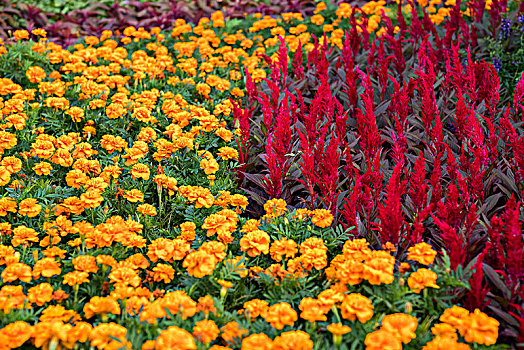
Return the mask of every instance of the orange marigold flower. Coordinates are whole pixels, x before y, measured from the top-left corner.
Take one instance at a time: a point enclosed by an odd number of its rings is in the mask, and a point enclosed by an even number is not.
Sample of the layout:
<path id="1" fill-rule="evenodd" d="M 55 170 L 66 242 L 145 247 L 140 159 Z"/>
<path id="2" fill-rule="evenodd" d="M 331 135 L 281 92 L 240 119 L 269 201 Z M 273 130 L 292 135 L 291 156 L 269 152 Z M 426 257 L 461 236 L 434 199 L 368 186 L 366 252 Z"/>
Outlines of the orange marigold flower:
<path id="1" fill-rule="evenodd" d="M 269 350 L 273 349 L 273 340 L 263 333 L 258 334 L 253 334 L 243 339 L 242 342 L 241 350 L 250 350 L 254 349 L 261 350 Z"/>
<path id="2" fill-rule="evenodd" d="M 143 202 L 144 198 L 144 194 L 139 190 L 137 189 L 133 189 L 129 191 L 125 191 L 124 198 L 133 203 L 139 202 Z"/>
<path id="3" fill-rule="evenodd" d="M 377 330 L 377 331 L 367 334 L 365 340 L 366 350 L 402 350 L 402 344 L 400 340 L 393 336 L 389 332 L 382 330 Z"/>
<path id="4" fill-rule="evenodd" d="M 14 40 L 17 41 L 24 39 L 29 39 L 29 32 L 25 30 L 16 30 L 13 34 Z"/>
<path id="5" fill-rule="evenodd" d="M 272 327 L 280 330 L 284 328 L 285 325 L 293 326 L 298 318 L 296 311 L 286 302 L 275 304 L 269 307 L 265 317 L 264 317 L 267 322 L 271 324 Z"/>
<path id="6" fill-rule="evenodd" d="M 192 335 L 187 331 L 183 329 L 179 328 L 175 326 L 171 326 L 166 329 L 161 331 L 158 337 L 155 342 L 155 350 L 166 349 L 176 349 L 193 350 L 197 349 L 195 341 Z"/>
<path id="7" fill-rule="evenodd" d="M 138 287 L 141 283 L 141 279 L 137 272 L 132 268 L 128 266 L 122 265 L 124 266 L 113 266 L 110 273 L 108 277 L 110 281 L 121 286 L 125 286 L 129 285 L 134 287 Z"/>
<path id="8" fill-rule="evenodd" d="M 248 330 L 244 328 L 240 327 L 240 326 L 237 322 L 233 321 L 231 321 L 221 328 L 222 333 L 223 331 L 222 338 L 223 340 L 229 343 L 235 343 L 244 337 L 244 335 L 248 333 Z"/>
<path id="9" fill-rule="evenodd" d="M 279 217 L 279 216 L 283 215 L 286 210 L 287 212 L 287 207 L 286 209 L 287 203 L 282 199 L 272 199 L 267 201 L 264 205 L 264 210 L 266 211 L 266 215 L 271 218 Z"/>
<path id="10" fill-rule="evenodd" d="M 335 273 L 338 280 L 344 284 L 355 285 L 359 284 L 363 281 L 364 277 L 364 263 L 357 261 L 351 260 L 347 260 L 340 264 L 337 269 Z"/>
<path id="11" fill-rule="evenodd" d="M 42 283 L 33 287 L 28 290 L 28 298 L 30 302 L 35 304 L 39 306 L 43 306 L 44 304 L 53 300 L 53 293 L 54 291 L 52 286 L 48 283 Z"/>
<path id="12" fill-rule="evenodd" d="M 98 271 L 98 267 L 96 264 L 96 259 L 94 256 L 88 255 L 79 255 L 72 259 L 73 266 L 74 265 L 75 270 L 91 273 L 95 273 Z"/>
<path id="13" fill-rule="evenodd" d="M 193 336 L 203 343 L 208 344 L 217 338 L 220 332 L 217 326 L 214 321 L 210 320 L 204 320 L 196 322 L 193 328 Z"/>
<path id="14" fill-rule="evenodd" d="M 265 318 L 268 310 L 269 306 L 268 302 L 258 299 L 254 299 L 242 304 L 246 312 L 247 310 L 247 316 L 251 317 L 251 319 L 253 319 L 259 316 Z"/>
<path id="15" fill-rule="evenodd" d="M 476 308 L 474 312 L 469 314 L 465 321 L 466 327 L 462 328 L 461 334 L 466 342 L 481 344 L 488 346 L 495 344 L 498 337 L 499 322 L 495 319 L 490 317 Z"/>
<path id="16" fill-rule="evenodd" d="M 351 321 L 355 321 L 358 317 L 359 322 L 364 323 L 371 319 L 374 316 L 373 307 L 371 300 L 359 293 L 352 293 L 345 296 L 343 301 L 340 307 L 342 315 L 342 317 Z"/>
<path id="17" fill-rule="evenodd" d="M 79 271 L 75 271 L 67 273 L 63 277 L 63 284 L 70 285 L 68 286 L 73 286 L 78 285 L 84 283 L 89 283 L 89 275 L 87 272 Z"/>
<path id="18" fill-rule="evenodd" d="M 214 313 L 216 312 L 216 308 L 214 307 L 214 303 L 212 298 L 208 295 L 199 298 L 197 307 L 197 311 L 199 312 L 203 312 L 206 316 L 210 313 Z"/>
<path id="19" fill-rule="evenodd" d="M 394 279 L 393 275 L 395 260 L 388 252 L 384 251 L 373 251 L 370 257 L 366 259 L 364 266 L 364 270 L 362 275 L 370 284 L 377 285 L 383 283 L 388 284 L 392 283 Z"/>
<path id="20" fill-rule="evenodd" d="M 3 283 L 7 283 L 19 280 L 26 283 L 31 282 L 32 278 L 31 267 L 23 263 L 16 262 L 8 265 L 2 272 L 1 276 Z"/>
<path id="21" fill-rule="evenodd" d="M 259 230 L 249 232 L 243 236 L 240 240 L 240 247 L 242 251 L 246 252 L 249 256 L 253 257 L 257 256 L 261 254 L 268 254 L 269 250 L 270 238 L 266 232 Z"/>
<path id="22" fill-rule="evenodd" d="M 33 169 L 37 175 L 50 175 L 51 171 L 53 168 L 51 164 L 46 162 L 39 162 L 34 165 Z"/>
<path id="23" fill-rule="evenodd" d="M 205 276 L 210 275 L 213 273 L 216 263 L 216 258 L 212 255 L 204 251 L 197 251 L 189 254 L 185 259 L 183 263 L 183 267 L 186 268 L 189 275 L 197 278 L 201 278 Z"/>
<path id="24" fill-rule="evenodd" d="M 0 165 L 4 167 L 10 174 L 14 174 L 18 172 L 22 169 L 22 162 L 20 159 L 13 156 L 10 156 L 3 158 L 0 163 Z"/>
<path id="25" fill-rule="evenodd" d="M 349 333 L 351 330 L 352 329 L 348 326 L 344 325 L 341 323 L 333 323 L 327 326 L 327 330 L 334 335 L 343 335 Z"/>
<path id="26" fill-rule="evenodd" d="M 22 200 L 19 204 L 18 214 L 23 216 L 34 217 L 38 216 L 42 209 L 42 205 L 38 204 L 37 200 L 33 198 L 29 198 Z"/>
<path id="27" fill-rule="evenodd" d="M 206 229 L 208 238 L 216 233 L 223 233 L 230 232 L 233 228 L 231 223 L 226 216 L 219 213 L 209 215 L 204 221 L 204 224 L 202 225 L 202 229 Z"/>
<path id="28" fill-rule="evenodd" d="M 49 258 L 47 257 L 37 261 L 33 268 L 33 276 L 36 280 L 41 276 L 46 278 L 61 274 L 61 270 L 60 265 L 54 258 Z"/>
<path id="29" fill-rule="evenodd" d="M 83 119 L 85 114 L 83 109 L 79 107 L 74 106 L 64 113 L 70 116 L 73 122 L 79 122 Z"/>
<path id="30" fill-rule="evenodd" d="M 31 68 L 30 66 L 26 72 L 26 76 L 32 84 L 33 83 L 40 83 L 46 76 L 46 74 L 44 70 L 40 67 L 36 66 L 32 66 Z"/>
<path id="31" fill-rule="evenodd" d="M 118 349 L 127 348 L 131 348 L 131 344 L 127 340 L 127 330 L 125 327 L 112 322 L 110 323 L 101 323 L 94 327 L 89 336 L 90 342 L 90 346 L 100 349 L 114 350 Z"/>
<path id="32" fill-rule="evenodd" d="M 120 307 L 117 301 L 112 297 L 105 297 L 93 296 L 87 304 L 85 304 L 83 309 L 86 320 L 92 317 L 96 314 L 101 314 L 103 318 L 108 313 L 119 315 L 121 311 Z"/>
<path id="33" fill-rule="evenodd" d="M 312 350 L 314 345 L 313 341 L 310 338 L 309 334 L 303 331 L 297 330 L 299 331 L 291 331 L 282 333 L 282 334 L 274 339 L 273 344 L 272 350 Z"/>
<path id="34" fill-rule="evenodd" d="M 15 200 L 9 197 L 4 197 L 0 198 L 0 216 L 6 216 L 8 212 L 16 213 L 17 211 L 17 204 Z"/>
<path id="35" fill-rule="evenodd" d="M 423 242 L 418 244 L 408 249 L 408 259 L 414 261 L 418 262 L 424 265 L 429 265 L 433 263 L 437 253 L 429 244 Z"/>
<path id="36" fill-rule="evenodd" d="M 405 344 L 407 344 L 412 340 L 416 338 L 415 332 L 418 326 L 418 319 L 415 317 L 407 314 L 401 313 L 397 313 L 395 314 L 387 315 L 383 317 L 381 329 L 385 330 Z"/>
<path id="37" fill-rule="evenodd" d="M 0 329 L 0 333 L 2 336 L 3 341 L 7 342 L 7 349 L 13 349 L 22 347 L 23 344 L 33 336 L 33 327 L 23 321 L 15 321 L 15 322 L 7 324 L 4 328 Z"/>
<path id="38" fill-rule="evenodd" d="M 332 223 L 334 218 L 330 211 L 325 209 L 317 209 L 313 211 L 312 222 L 314 224 L 319 227 L 324 228 L 329 227 Z"/>
<path id="39" fill-rule="evenodd" d="M 316 299 L 309 297 L 307 297 L 302 299 L 300 303 L 299 308 L 302 312 L 301 311 L 300 317 L 310 322 L 323 321 L 327 321 L 327 318 L 325 314 L 328 310 L 325 309 L 323 303 Z"/>
<path id="40" fill-rule="evenodd" d="M 469 350 L 471 349 L 469 345 L 462 343 L 458 343 L 455 334 L 455 338 L 451 338 L 446 336 L 437 336 L 423 347 L 422 350 L 451 350 L 449 349 L 458 350 Z"/>
<path id="41" fill-rule="evenodd" d="M 101 191 L 93 188 L 88 190 L 80 195 L 80 198 L 85 209 L 86 208 L 95 208 L 99 207 L 104 199 L 101 195 Z"/>
<path id="42" fill-rule="evenodd" d="M 350 260 L 363 261 L 371 255 L 371 251 L 369 248 L 369 243 L 364 239 L 357 239 L 349 240 L 344 243 L 343 249 L 343 253 L 346 259 Z"/>
<path id="43" fill-rule="evenodd" d="M 37 242 L 39 241 L 37 232 L 33 229 L 22 225 L 17 227 L 13 231 L 13 236 L 11 240 L 11 244 L 14 248 L 20 245 L 31 245 L 31 242 Z"/>
<path id="44" fill-rule="evenodd" d="M 408 279 L 408 285 L 414 292 L 418 294 L 423 288 L 430 287 L 438 289 L 440 288 L 436 283 L 437 278 L 437 274 L 429 269 L 421 268 L 411 274 Z"/>
<path id="45" fill-rule="evenodd" d="M 274 241 L 271 245 L 270 252 L 272 259 L 278 262 L 281 262 L 283 257 L 286 259 L 293 258 L 298 251 L 297 247 L 297 243 L 291 239 L 281 238 L 280 240 Z"/>
<path id="46" fill-rule="evenodd" d="M 157 264 L 153 269 L 154 274 L 153 275 L 153 279 L 156 283 L 157 282 L 163 281 L 164 283 L 168 283 L 172 281 L 174 277 L 175 273 L 175 271 L 170 265 L 164 264 Z"/>
<path id="47" fill-rule="evenodd" d="M 131 170 L 132 178 L 134 179 L 138 178 L 142 178 L 144 180 L 149 180 L 150 176 L 150 171 L 149 167 L 146 164 L 138 163 L 133 166 Z"/>
<path id="48" fill-rule="evenodd" d="M 154 206 L 149 204 L 141 204 L 143 205 L 139 205 L 136 210 L 144 215 L 151 216 L 156 216 L 157 214 L 157 212 Z"/>
<path id="49" fill-rule="evenodd" d="M 221 147 L 218 151 L 217 155 L 221 157 L 222 159 L 227 160 L 234 159 L 238 159 L 239 156 L 238 151 L 233 148 L 229 147 Z"/>
<path id="50" fill-rule="evenodd" d="M 453 306 L 443 312 L 439 319 L 440 321 L 450 325 L 459 330 L 460 334 L 464 334 L 467 326 L 466 320 L 469 316 L 469 311 L 457 305 L 453 305 Z"/>

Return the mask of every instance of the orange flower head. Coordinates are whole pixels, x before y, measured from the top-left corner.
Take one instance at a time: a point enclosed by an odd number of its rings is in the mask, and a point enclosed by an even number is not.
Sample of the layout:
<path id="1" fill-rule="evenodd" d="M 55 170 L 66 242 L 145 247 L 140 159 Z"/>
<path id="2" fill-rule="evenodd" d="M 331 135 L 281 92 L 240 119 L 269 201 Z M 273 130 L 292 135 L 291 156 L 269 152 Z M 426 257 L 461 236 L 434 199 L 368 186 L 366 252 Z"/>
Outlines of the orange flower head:
<path id="1" fill-rule="evenodd" d="M 295 310 L 286 302 L 283 302 L 270 306 L 266 314 L 265 319 L 274 328 L 279 330 L 283 329 L 285 325 L 293 326 L 297 320 L 298 316 Z"/>
<path id="2" fill-rule="evenodd" d="M 414 292 L 418 294 L 423 288 L 429 287 L 438 289 L 440 288 L 436 283 L 437 277 L 436 273 L 430 270 L 423 268 L 421 268 L 416 271 L 412 273 L 408 279 L 408 285 Z"/>

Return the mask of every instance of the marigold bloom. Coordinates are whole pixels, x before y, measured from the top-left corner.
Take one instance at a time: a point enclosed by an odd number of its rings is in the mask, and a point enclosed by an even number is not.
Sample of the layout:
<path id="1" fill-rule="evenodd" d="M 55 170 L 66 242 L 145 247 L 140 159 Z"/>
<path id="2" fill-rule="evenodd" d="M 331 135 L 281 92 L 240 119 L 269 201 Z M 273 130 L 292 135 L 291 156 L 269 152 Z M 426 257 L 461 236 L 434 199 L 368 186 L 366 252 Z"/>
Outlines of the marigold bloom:
<path id="1" fill-rule="evenodd" d="M 79 271 L 90 272 L 96 273 L 98 271 L 98 267 L 96 264 L 96 259 L 94 256 L 88 255 L 79 255 L 72 259 L 72 262 L 75 269 Z"/>
<path id="2" fill-rule="evenodd" d="M 322 302 L 316 299 L 309 297 L 307 297 L 302 299 L 300 303 L 299 308 L 302 312 L 301 311 L 300 317 L 310 322 L 323 321 L 327 321 L 327 318 L 325 314 L 327 311 Z"/>
<path id="3" fill-rule="evenodd" d="M 429 265 L 433 263 L 437 253 L 429 244 L 423 242 L 418 244 L 408 249 L 408 259 L 414 261 L 418 262 L 424 265 Z"/>
<path id="4" fill-rule="evenodd" d="M 3 340 L 8 343 L 7 348 L 12 349 L 21 347 L 24 343 L 32 337 L 33 333 L 33 327 L 23 321 L 17 321 L 8 324 L 0 330 L 0 334 Z"/>
<path id="5" fill-rule="evenodd" d="M 124 197 L 126 199 L 130 202 L 134 203 L 138 202 L 142 202 L 144 199 L 144 195 L 140 190 L 136 189 L 131 189 L 133 190 L 127 191 L 125 192 Z"/>
<path id="6" fill-rule="evenodd" d="M 8 265 L 2 272 L 1 276 L 3 283 L 7 283 L 19 280 L 23 282 L 31 282 L 32 278 L 31 267 L 27 265 L 22 263 L 17 262 Z"/>
<path id="7" fill-rule="evenodd" d="M 114 315 L 119 315 L 121 311 L 120 307 L 118 303 L 114 298 L 110 297 L 105 297 L 93 296 L 87 304 L 85 304 L 83 309 L 86 319 L 92 318 L 95 314 L 99 314 L 103 315 L 109 313 L 116 314 Z"/>
<path id="8" fill-rule="evenodd" d="M 48 283 L 42 283 L 33 287 L 28 290 L 28 298 L 30 302 L 35 304 L 39 306 L 43 306 L 44 304 L 53 300 L 53 293 L 54 291 L 52 286 Z"/>
<path id="9" fill-rule="evenodd" d="M 282 199 L 272 199 L 267 201 L 264 205 L 264 210 L 266 211 L 266 215 L 271 218 L 278 217 L 284 214 L 285 211 L 287 211 L 287 207 L 286 209 L 287 203 Z"/>
<path id="10" fill-rule="evenodd" d="M 13 37 L 15 41 L 18 41 L 24 39 L 29 39 L 29 32 L 25 30 L 15 30 L 14 34 L 13 32 Z"/>
<path id="11" fill-rule="evenodd" d="M 243 339 L 242 342 L 241 350 L 272 350 L 273 340 L 263 333 L 258 334 L 253 334 Z"/>
<path id="12" fill-rule="evenodd" d="M 471 343 L 482 344 L 488 346 L 497 343 L 499 323 L 496 319 L 490 317 L 476 308 L 474 312 L 469 314 L 465 321 L 465 327 L 460 329 L 465 341 Z"/>
<path id="13" fill-rule="evenodd" d="M 101 323 L 94 327 L 92 331 L 89 336 L 90 341 L 90 345 L 99 349 L 109 349 L 114 350 L 123 348 L 130 348 L 130 343 L 126 341 L 127 337 L 127 329 L 120 325 L 110 322 L 112 323 Z"/>
<path id="14" fill-rule="evenodd" d="M 384 330 L 377 330 L 377 331 L 367 334 L 365 340 L 366 350 L 402 350 L 402 344 L 400 340 L 393 336 L 388 332 Z"/>
<path id="15" fill-rule="evenodd" d="M 210 275 L 213 273 L 216 263 L 216 258 L 212 255 L 204 251 L 197 251 L 189 254 L 185 259 L 183 263 L 183 267 L 186 268 L 189 275 L 197 278 L 201 278 L 205 276 Z"/>
<path id="16" fill-rule="evenodd" d="M 242 251 L 246 252 L 249 256 L 253 257 L 257 256 L 261 254 L 268 254 L 269 250 L 270 237 L 266 232 L 259 230 L 249 232 L 243 236 L 240 240 L 240 247 Z"/>
<path id="17" fill-rule="evenodd" d="M 358 293 L 352 293 L 345 296 L 343 301 L 340 307 L 342 315 L 342 317 L 351 321 L 355 321 L 358 317 L 359 322 L 364 323 L 373 317 L 374 313 L 373 310 L 373 306 L 371 300 L 364 296 Z"/>
<path id="18" fill-rule="evenodd" d="M 280 330 L 284 328 L 285 325 L 293 326 L 294 322 L 296 322 L 298 318 L 296 311 L 286 302 L 275 304 L 269 307 L 266 314 L 265 319 L 272 327 Z"/>
<path id="19" fill-rule="evenodd" d="M 297 247 L 297 243 L 291 239 L 281 238 L 280 240 L 274 241 L 271 245 L 270 252 L 272 259 L 277 262 L 281 262 L 283 257 L 286 259 L 293 258 L 298 251 Z"/>
<path id="20" fill-rule="evenodd" d="M 259 316 L 265 318 L 266 315 L 268 310 L 269 306 L 268 302 L 258 299 L 254 299 L 244 303 L 243 306 L 245 310 L 246 315 L 247 315 L 253 319 Z"/>
<path id="21" fill-rule="evenodd" d="M 325 209 L 317 209 L 313 211 L 313 215 L 311 220 L 313 224 L 314 224 L 319 227 L 324 228 L 331 226 L 332 223 L 334 218 L 330 211 Z"/>
<path id="22" fill-rule="evenodd" d="M 208 344 L 217 338 L 220 332 L 217 326 L 214 321 L 210 320 L 204 320 L 196 322 L 193 328 L 193 336 L 203 343 Z"/>
<path id="23" fill-rule="evenodd" d="M 457 342 L 456 338 L 452 338 L 445 336 L 437 336 L 425 345 L 422 349 L 423 350 L 471 350 L 470 346 L 466 344 Z"/>
<path id="24" fill-rule="evenodd" d="M 214 235 L 216 233 L 223 233 L 231 231 L 233 228 L 230 222 L 227 217 L 219 213 L 209 215 L 204 221 L 204 223 L 201 228 L 207 230 L 207 237 Z"/>
<path id="25" fill-rule="evenodd" d="M 0 165 L 4 167 L 10 174 L 14 174 L 18 172 L 22 169 L 22 162 L 19 158 L 11 156 L 7 156 L 9 157 L 5 157 L 1 160 Z"/>
<path id="26" fill-rule="evenodd" d="M 312 350 L 314 345 L 309 335 L 303 331 L 299 330 L 297 331 L 291 331 L 282 333 L 282 334 L 274 339 L 272 350 Z"/>
<path id="27" fill-rule="evenodd" d="M 412 273 L 408 279 L 408 285 L 414 292 L 418 294 L 423 288 L 430 287 L 438 289 L 440 288 L 436 283 L 437 277 L 436 273 L 430 270 L 423 268 L 421 268 L 416 271 Z"/>
<path id="28" fill-rule="evenodd" d="M 388 252 L 384 251 L 374 251 L 369 258 L 367 258 L 364 264 L 364 269 L 362 275 L 363 278 L 367 280 L 370 284 L 377 285 L 383 283 L 388 284 L 392 283 L 394 279 L 393 275 L 395 260 Z"/>
<path id="29" fill-rule="evenodd" d="M 39 162 L 34 165 L 33 169 L 37 175 L 50 175 L 51 171 L 53 168 L 51 164 L 46 162 Z"/>
<path id="30" fill-rule="evenodd" d="M 89 283 L 89 275 L 87 272 L 79 271 L 73 271 L 68 273 L 63 276 L 63 284 L 70 285 L 68 286 L 73 286 L 78 285 L 84 283 Z"/>
<path id="31" fill-rule="evenodd" d="M 131 170 L 132 178 L 134 179 L 138 178 L 142 178 L 144 180 L 149 180 L 150 176 L 150 171 L 149 167 L 146 164 L 138 163 L 134 165 L 133 166 Z"/>
<path id="32" fill-rule="evenodd" d="M 343 335 L 349 333 L 351 330 L 352 329 L 348 326 L 344 325 L 341 323 L 333 323 L 327 326 L 327 330 L 334 335 Z"/>
<path id="33" fill-rule="evenodd" d="M 402 313 L 398 313 L 394 314 L 383 316 L 381 329 L 382 329 L 388 332 L 406 345 L 412 340 L 416 338 L 415 332 L 418 326 L 418 320 L 416 317 Z"/>
<path id="34" fill-rule="evenodd" d="M 37 200 L 33 198 L 28 198 L 23 200 L 19 203 L 19 205 L 18 214 L 24 216 L 32 217 L 36 217 L 41 211 L 42 209 L 42 205 L 38 204 Z"/>
<path id="35" fill-rule="evenodd" d="M 15 200 L 9 197 L 4 197 L 0 198 L 0 216 L 6 216 L 8 212 L 15 213 L 17 212 L 17 204 Z"/>
<path id="36" fill-rule="evenodd" d="M 164 283 L 168 283 L 172 281 L 174 277 L 175 273 L 175 271 L 170 265 L 164 264 L 157 264 L 153 269 L 154 274 L 153 275 L 153 279 L 156 283 L 157 282 L 163 281 Z"/>
<path id="37" fill-rule="evenodd" d="M 237 322 L 233 321 L 231 321 L 221 328 L 222 334 L 222 339 L 227 342 L 230 343 L 235 343 L 240 340 L 244 337 L 244 335 L 248 333 L 248 330 L 241 327 L 240 326 Z"/>
<path id="38" fill-rule="evenodd" d="M 356 285 L 362 282 L 364 278 L 364 263 L 357 261 L 352 260 L 348 260 L 340 264 L 336 270 L 335 274 L 337 279 L 341 282 L 345 284 Z"/>
<path id="39" fill-rule="evenodd" d="M 156 216 L 157 214 L 156 208 L 152 205 L 145 203 L 147 204 L 142 204 L 138 206 L 136 210 L 140 213 L 147 216 Z"/>
<path id="40" fill-rule="evenodd" d="M 216 312 L 216 308 L 214 307 L 214 303 L 212 298 L 208 295 L 199 298 L 197 307 L 197 311 L 199 312 L 203 312 L 206 316 L 210 313 L 214 313 Z"/>
<path id="41" fill-rule="evenodd" d="M 112 270 L 108 277 L 111 282 L 121 285 L 125 286 L 129 285 L 134 287 L 138 287 L 141 283 L 141 279 L 136 271 L 132 268 L 124 265 L 125 266 L 113 266 Z"/>
<path id="42" fill-rule="evenodd" d="M 89 189 L 84 193 L 80 194 L 80 198 L 84 207 L 87 208 L 95 208 L 99 207 L 104 199 L 101 195 L 101 191 L 96 189 Z"/>
<path id="43" fill-rule="evenodd" d="M 40 67 L 36 66 L 32 66 L 31 68 L 30 66 L 26 72 L 26 76 L 32 84 L 33 83 L 40 83 L 46 76 L 46 74 L 44 70 Z"/>
<path id="44" fill-rule="evenodd" d="M 37 242 L 39 241 L 37 232 L 33 229 L 22 225 L 17 227 L 13 231 L 13 236 L 11 240 L 11 244 L 14 248 L 20 245 L 27 245 L 29 242 L 29 246 L 33 242 Z"/>
<path id="45" fill-rule="evenodd" d="M 33 267 L 33 276 L 36 280 L 41 276 L 46 278 L 61 274 L 61 270 L 60 265 L 54 258 L 49 258 L 47 257 L 37 261 Z"/>
<path id="46" fill-rule="evenodd" d="M 79 107 L 74 106 L 64 113 L 70 116 L 73 122 L 77 123 L 81 121 L 84 117 L 85 114 L 83 109 Z"/>

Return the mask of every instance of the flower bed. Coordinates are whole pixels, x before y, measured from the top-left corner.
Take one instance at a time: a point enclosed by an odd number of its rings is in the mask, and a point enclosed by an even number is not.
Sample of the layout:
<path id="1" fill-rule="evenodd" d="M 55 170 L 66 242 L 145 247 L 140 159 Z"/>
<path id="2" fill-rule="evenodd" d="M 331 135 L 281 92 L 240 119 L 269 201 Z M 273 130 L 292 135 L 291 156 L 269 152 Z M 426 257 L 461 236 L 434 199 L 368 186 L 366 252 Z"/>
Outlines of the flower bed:
<path id="1" fill-rule="evenodd" d="M 320 4 L 311 19 L 296 13 L 283 13 L 282 18 L 250 16 L 244 21 L 228 20 L 219 11 L 193 25 L 177 19 L 171 32 L 129 27 L 118 37 L 109 31 L 87 38 L 67 49 L 46 40 L 46 30 L 15 31 L 12 43 L 0 48 L 1 95 L 0 166 L 0 348 L 194 349 L 501 349 L 516 343 L 524 319 L 518 312 L 523 273 L 519 197 L 519 175 L 493 195 L 482 182 L 499 162 L 510 163 L 496 174 L 521 173 L 519 123 L 524 79 L 517 83 L 512 104 L 499 113 L 497 75 L 490 63 L 461 62 L 458 48 L 439 46 L 441 16 L 446 33 L 463 33 L 458 11 L 432 9 L 432 16 L 417 6 L 398 7 L 398 13 L 386 12 L 385 3 L 369 3 L 360 13 L 344 3 L 336 8 Z M 446 133 L 438 108 L 452 110 L 456 132 Z M 480 228 L 485 219 L 479 207 L 490 221 L 489 244 Z M 369 60 L 366 74 L 361 59 L 372 50 L 378 61 Z M 436 29 L 431 38 L 420 35 L 423 26 Z M 442 72 L 436 57 L 447 61 L 448 73 Z M 412 42 L 412 50 L 399 48 L 403 40 Z M 440 90 L 447 99 L 443 106 L 437 104 Z M 389 106 L 375 106 L 375 101 L 387 99 Z M 477 71 L 486 84 L 475 83 Z M 436 82 L 437 76 L 446 80 L 441 88 Z M 417 76 L 408 83 L 398 77 Z M 387 111 L 391 121 L 378 116 Z M 341 58 L 329 62 L 333 52 Z"/>

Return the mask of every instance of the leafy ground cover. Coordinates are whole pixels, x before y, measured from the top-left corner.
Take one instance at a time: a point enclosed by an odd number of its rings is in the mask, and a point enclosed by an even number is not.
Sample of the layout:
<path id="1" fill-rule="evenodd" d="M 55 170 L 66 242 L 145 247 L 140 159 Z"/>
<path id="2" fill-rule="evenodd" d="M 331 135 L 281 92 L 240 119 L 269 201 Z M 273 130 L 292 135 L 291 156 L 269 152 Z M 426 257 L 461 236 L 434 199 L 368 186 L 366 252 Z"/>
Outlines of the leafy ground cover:
<path id="1" fill-rule="evenodd" d="M 220 11 L 193 24 L 178 18 L 170 31 L 129 27 L 117 34 L 111 31 L 85 37 L 66 49 L 48 39 L 46 29 L 16 30 L 0 49 L 1 158 L 0 163 L 0 346 L 5 348 L 124 349 L 500 349 L 521 346 L 524 323 L 521 286 L 524 278 L 521 201 L 523 185 L 521 120 L 523 116 L 524 77 L 515 73 L 502 74 L 483 48 L 488 41 L 499 46 L 507 39 L 506 11 L 518 23 L 519 4 L 498 2 L 388 4 L 373 1 L 360 7 L 319 3 L 310 17 L 288 12 L 277 16 L 250 15 L 242 20 L 226 19 Z"/>

